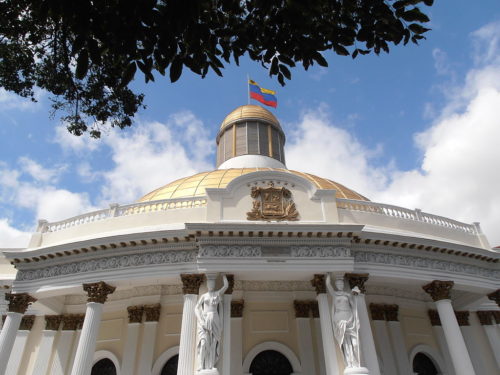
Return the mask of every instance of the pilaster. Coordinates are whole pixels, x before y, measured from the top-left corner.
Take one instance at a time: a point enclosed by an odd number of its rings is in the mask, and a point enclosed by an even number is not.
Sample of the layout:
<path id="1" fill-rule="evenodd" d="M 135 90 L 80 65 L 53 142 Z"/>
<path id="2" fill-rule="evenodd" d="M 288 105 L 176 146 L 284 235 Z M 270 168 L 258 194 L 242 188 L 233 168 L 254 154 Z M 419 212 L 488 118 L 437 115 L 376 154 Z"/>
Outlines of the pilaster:
<path id="1" fill-rule="evenodd" d="M 374 338 L 377 342 L 377 346 L 380 352 L 384 366 L 384 375 L 397 375 L 396 362 L 393 354 L 391 342 L 390 341 L 388 329 L 385 317 L 385 305 L 371 303 L 369 307 L 371 314 L 374 329 L 375 333 Z"/>
<path id="2" fill-rule="evenodd" d="M 231 358 L 230 371 L 231 375 L 243 375 L 243 370 L 242 366 L 243 360 L 243 346 L 242 337 L 243 339 L 242 330 L 242 321 L 244 305 L 244 300 L 231 300 L 231 309 L 230 313 L 231 317 L 231 347 L 230 354 Z"/>
<path id="3" fill-rule="evenodd" d="M 123 375 L 134 375 L 134 371 L 136 366 L 136 357 L 139 335 L 141 325 L 143 317 L 144 310 L 144 306 L 129 306 L 127 309 L 128 315 L 128 319 L 127 332 L 125 340 L 125 344 L 122 362 L 121 373 Z"/>
<path id="4" fill-rule="evenodd" d="M 33 369 L 32 375 L 44 375 L 47 373 L 50 362 L 53 347 L 55 339 L 62 321 L 62 315 L 45 315 L 45 328 L 42 332 L 42 337 L 39 346 L 38 352 Z"/>
<path id="5" fill-rule="evenodd" d="M 300 359 L 303 371 L 306 374 L 316 374 L 314 359 L 313 344 L 310 317 L 311 309 L 311 301 L 305 301 L 295 300 L 294 302 L 295 316 L 297 324 L 297 328 L 299 349 Z"/>
<path id="6" fill-rule="evenodd" d="M 224 295 L 223 300 L 223 329 L 222 352 L 222 375 L 231 375 L 231 317 L 230 319 L 231 311 L 231 307 L 232 295 L 234 287 L 234 275 L 230 274 L 226 275 L 228 282 L 229 286 Z"/>
<path id="7" fill-rule="evenodd" d="M 143 375 L 150 375 L 153 364 L 153 359 L 158 322 L 160 318 L 161 310 L 161 304 L 144 305 L 144 315 L 145 317 L 143 325 L 143 331 L 141 347 L 140 346 L 139 360 L 137 373 Z"/>
<path id="8" fill-rule="evenodd" d="M 496 363 L 498 368 L 500 368 L 500 337 L 498 328 L 495 323 L 495 311 L 477 311 L 476 314 L 483 329 L 487 337 L 490 347 L 495 358 Z"/>

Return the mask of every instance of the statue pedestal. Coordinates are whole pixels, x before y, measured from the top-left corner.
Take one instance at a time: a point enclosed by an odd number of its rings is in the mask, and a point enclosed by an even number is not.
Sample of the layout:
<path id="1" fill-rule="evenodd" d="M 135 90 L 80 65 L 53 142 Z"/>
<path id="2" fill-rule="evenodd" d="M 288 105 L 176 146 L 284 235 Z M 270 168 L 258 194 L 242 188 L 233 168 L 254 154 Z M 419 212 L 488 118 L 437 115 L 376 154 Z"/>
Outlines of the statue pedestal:
<path id="1" fill-rule="evenodd" d="M 200 370 L 195 372 L 195 375 L 219 375 L 219 371 L 215 368 L 213 369 L 208 369 Z"/>
<path id="2" fill-rule="evenodd" d="M 344 371 L 344 375 L 369 375 L 369 371 L 367 368 L 363 367 L 359 367 L 355 368 L 346 368 Z"/>

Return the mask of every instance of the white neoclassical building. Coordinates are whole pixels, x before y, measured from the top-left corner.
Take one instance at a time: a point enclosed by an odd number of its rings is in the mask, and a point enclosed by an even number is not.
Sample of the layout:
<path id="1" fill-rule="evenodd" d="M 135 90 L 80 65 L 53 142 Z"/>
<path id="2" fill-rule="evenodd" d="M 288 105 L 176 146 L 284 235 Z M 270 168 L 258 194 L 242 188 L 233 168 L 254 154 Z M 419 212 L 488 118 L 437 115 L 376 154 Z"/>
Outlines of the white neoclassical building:
<path id="1" fill-rule="evenodd" d="M 339 346 L 340 317 L 355 317 L 343 326 L 363 367 L 371 375 L 469 375 L 498 374 L 500 365 L 499 252 L 491 248 L 478 223 L 469 224 L 413 209 L 377 203 L 336 182 L 304 172 L 288 170 L 285 163 L 285 134 L 274 115 L 259 106 L 245 105 L 231 112 L 223 121 L 217 137 L 217 168 L 169 183 L 128 205 L 118 205 L 52 223 L 41 220 L 26 249 L 3 249 L 0 258 L 0 312 L 4 321 L 0 337 L 0 375 L 92 375 L 192 375 L 197 374 L 246 375 L 339 375 L 353 372 L 346 366 L 348 346 Z M 335 292 L 324 283 L 330 279 L 338 285 Z M 348 336 L 353 322 L 355 335 Z M 203 366 L 215 362 L 213 369 Z"/>

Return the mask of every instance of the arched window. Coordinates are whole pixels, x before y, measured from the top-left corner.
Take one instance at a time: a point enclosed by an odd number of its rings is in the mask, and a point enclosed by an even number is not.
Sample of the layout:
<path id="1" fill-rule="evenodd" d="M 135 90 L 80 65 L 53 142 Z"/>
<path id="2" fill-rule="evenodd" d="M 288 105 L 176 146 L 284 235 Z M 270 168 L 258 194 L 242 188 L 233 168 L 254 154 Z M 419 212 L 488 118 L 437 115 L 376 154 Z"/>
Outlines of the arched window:
<path id="1" fill-rule="evenodd" d="M 100 360 L 94 364 L 91 371 L 91 375 L 116 375 L 117 373 L 116 368 L 114 364 L 110 359 L 106 358 Z"/>
<path id="2" fill-rule="evenodd" d="M 293 373 L 293 369 L 291 364 L 285 356 L 279 352 L 274 350 L 264 350 L 255 357 L 251 363 L 249 372 L 253 375 L 289 375 Z"/>
<path id="3" fill-rule="evenodd" d="M 176 375 L 177 373 L 179 355 L 175 355 L 169 359 L 165 364 L 163 368 L 162 367 L 161 375 Z"/>
<path id="4" fill-rule="evenodd" d="M 438 375 L 438 370 L 436 366 L 432 360 L 428 356 L 421 352 L 420 352 L 415 355 L 413 362 L 413 370 L 415 374 L 420 375 Z"/>

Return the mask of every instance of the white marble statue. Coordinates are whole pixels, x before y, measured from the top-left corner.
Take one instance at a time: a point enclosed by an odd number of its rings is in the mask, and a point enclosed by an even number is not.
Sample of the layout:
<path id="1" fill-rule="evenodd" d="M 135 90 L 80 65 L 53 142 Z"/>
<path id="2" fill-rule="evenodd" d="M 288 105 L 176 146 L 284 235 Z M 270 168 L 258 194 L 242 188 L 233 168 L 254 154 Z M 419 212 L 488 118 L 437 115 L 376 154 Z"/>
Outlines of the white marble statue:
<path id="1" fill-rule="evenodd" d="M 207 277 L 207 285 L 208 291 L 201 296 L 195 308 L 195 312 L 198 324 L 198 341 L 197 345 L 198 363 L 198 371 L 203 372 L 206 370 L 214 370 L 217 374 L 216 365 L 220 355 L 223 324 L 223 296 L 228 287 L 228 281 L 225 275 L 223 277 L 223 287 L 219 290 L 215 290 L 215 277 Z"/>
<path id="2" fill-rule="evenodd" d="M 354 296 L 361 292 L 357 286 L 352 289 L 351 293 L 344 291 L 344 282 L 343 278 L 337 278 L 335 281 L 336 290 L 332 287 L 330 275 L 327 275 L 326 282 L 327 289 L 332 297 L 332 319 L 334 335 L 342 351 L 345 365 L 347 369 L 354 368 L 360 368 L 359 330 L 359 322 L 356 303 Z"/>

